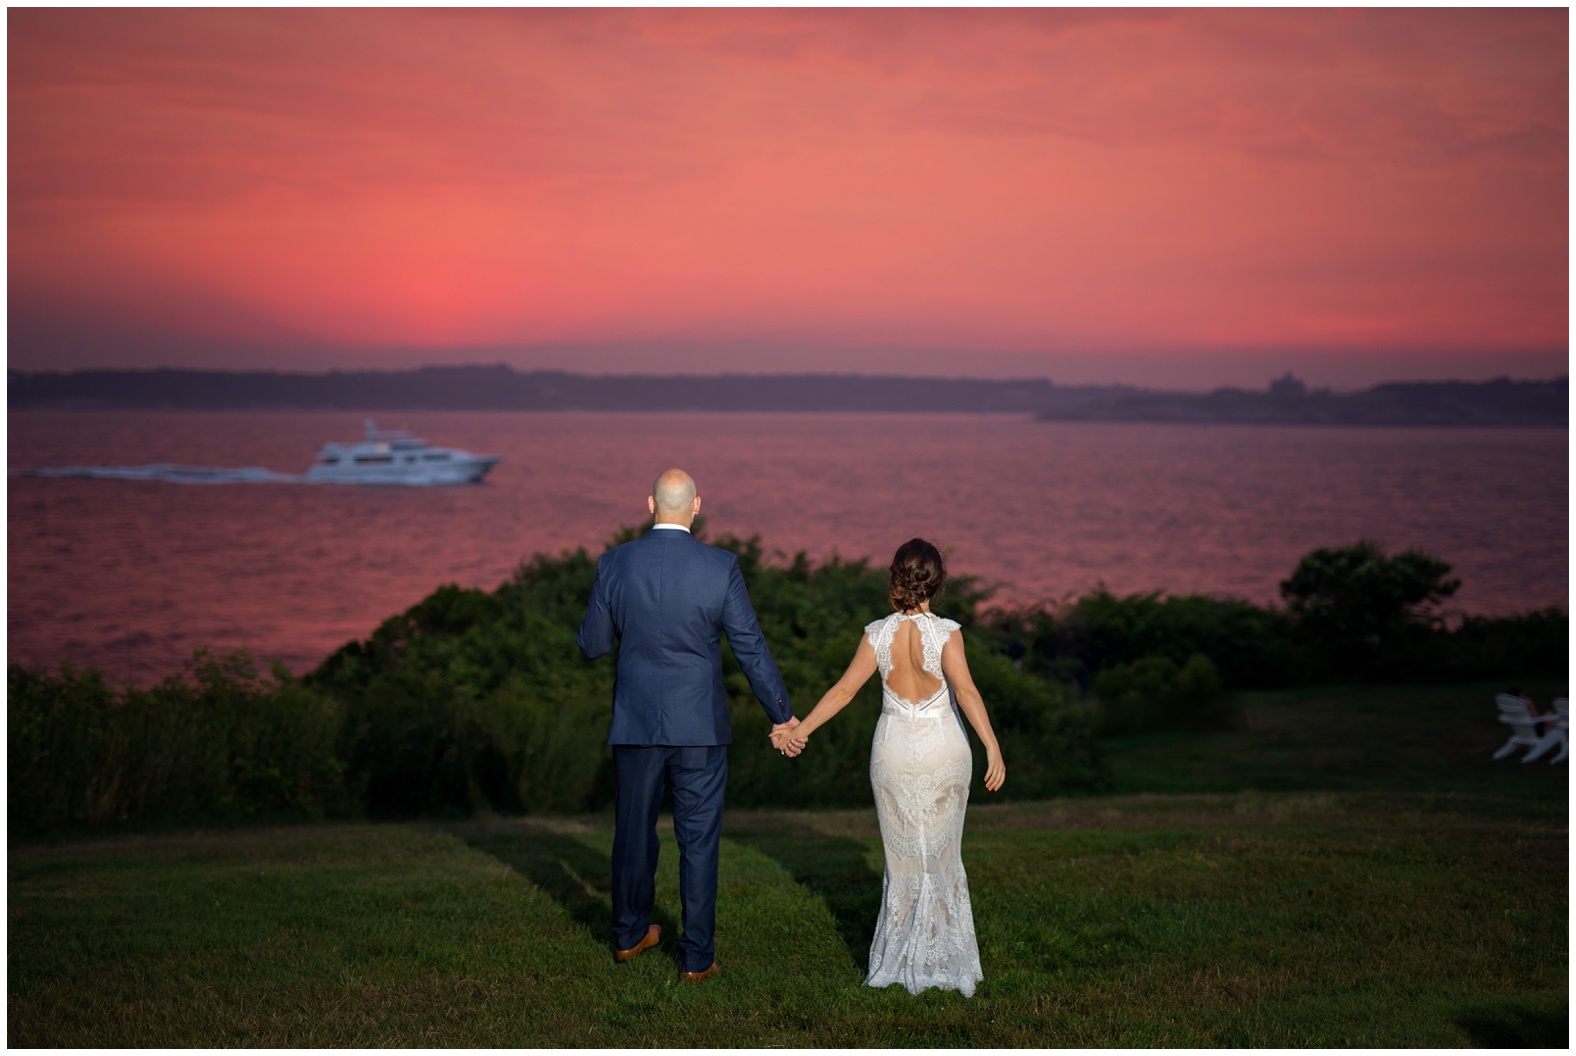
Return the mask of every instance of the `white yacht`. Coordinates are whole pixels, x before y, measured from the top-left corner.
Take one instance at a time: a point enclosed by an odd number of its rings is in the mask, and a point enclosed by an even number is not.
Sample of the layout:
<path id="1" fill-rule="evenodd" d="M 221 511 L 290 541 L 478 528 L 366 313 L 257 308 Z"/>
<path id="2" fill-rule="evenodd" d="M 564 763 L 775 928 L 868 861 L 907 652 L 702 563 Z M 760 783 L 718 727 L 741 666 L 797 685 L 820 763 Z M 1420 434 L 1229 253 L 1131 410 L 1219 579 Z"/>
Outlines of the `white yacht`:
<path id="1" fill-rule="evenodd" d="M 497 455 L 478 455 L 458 449 L 436 447 L 404 430 L 378 430 L 372 419 L 366 419 L 364 441 L 348 443 L 326 442 L 306 476 L 310 481 L 361 484 L 439 485 L 478 483 L 501 458 Z"/>

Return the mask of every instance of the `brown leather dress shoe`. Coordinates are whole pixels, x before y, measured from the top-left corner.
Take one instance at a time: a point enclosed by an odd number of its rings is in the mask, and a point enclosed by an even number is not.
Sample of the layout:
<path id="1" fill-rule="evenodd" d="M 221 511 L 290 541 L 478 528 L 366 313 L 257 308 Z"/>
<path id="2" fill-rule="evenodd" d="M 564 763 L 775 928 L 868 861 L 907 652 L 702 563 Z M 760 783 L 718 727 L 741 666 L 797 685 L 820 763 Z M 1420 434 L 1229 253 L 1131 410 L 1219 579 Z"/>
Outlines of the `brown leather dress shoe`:
<path id="1" fill-rule="evenodd" d="M 681 980 L 688 982 L 698 982 L 703 980 L 714 974 L 718 971 L 718 964 L 714 961 L 710 966 L 703 970 L 695 972 L 685 971 L 681 973 Z"/>
<path id="2" fill-rule="evenodd" d="M 658 924 L 651 924 L 645 937 L 632 948 L 623 950 L 615 950 L 615 960 L 620 963 L 631 961 L 643 951 L 657 945 L 663 932 Z"/>

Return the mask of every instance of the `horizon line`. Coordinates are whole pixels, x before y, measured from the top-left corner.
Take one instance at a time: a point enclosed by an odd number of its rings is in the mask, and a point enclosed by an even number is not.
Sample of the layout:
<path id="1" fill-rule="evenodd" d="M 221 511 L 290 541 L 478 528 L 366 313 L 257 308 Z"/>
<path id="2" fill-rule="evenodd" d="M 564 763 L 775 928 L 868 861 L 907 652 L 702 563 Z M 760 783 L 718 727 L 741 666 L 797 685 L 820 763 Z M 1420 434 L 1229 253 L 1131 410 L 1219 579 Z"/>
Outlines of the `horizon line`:
<path id="1" fill-rule="evenodd" d="M 434 363 L 402 368 L 357 367 L 353 368 L 332 368 L 316 371 L 268 367 L 219 368 L 163 365 L 146 367 L 85 367 L 66 370 L 31 370 L 7 367 L 7 376 L 184 373 L 190 374 L 233 375 L 260 374 L 280 376 L 325 377 L 336 375 L 384 375 L 411 374 L 424 371 L 503 370 L 516 375 L 542 374 L 599 379 L 701 380 L 733 378 L 782 379 L 818 378 L 954 382 L 975 382 L 999 385 L 1038 383 L 1064 389 L 1127 388 L 1156 392 L 1205 393 L 1229 389 L 1257 391 L 1228 383 L 1200 388 L 1151 387 L 1126 381 L 1059 383 L 1048 376 L 991 377 L 968 375 L 806 371 L 799 372 L 741 371 L 647 373 L 576 371 L 549 367 L 522 369 L 502 361 L 447 364 Z M 1486 384 L 1498 381 L 1532 383 L 1568 380 L 1568 372 L 1542 377 L 1514 377 L 1506 373 L 1476 380 L 1468 378 L 1391 378 L 1354 388 L 1308 385 L 1309 392 L 1353 393 L 1388 385 L 1435 384 Z M 1295 371 L 1290 370 L 1265 380 L 1265 387 L 1281 379 L 1296 378 Z"/>

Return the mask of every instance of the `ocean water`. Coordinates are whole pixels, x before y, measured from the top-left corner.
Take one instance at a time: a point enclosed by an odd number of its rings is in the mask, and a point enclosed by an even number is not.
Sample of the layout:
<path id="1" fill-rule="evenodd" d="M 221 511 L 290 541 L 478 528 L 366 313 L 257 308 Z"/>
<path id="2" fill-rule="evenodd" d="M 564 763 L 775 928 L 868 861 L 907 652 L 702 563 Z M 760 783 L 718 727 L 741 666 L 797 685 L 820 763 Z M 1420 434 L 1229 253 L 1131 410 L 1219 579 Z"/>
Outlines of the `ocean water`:
<path id="1" fill-rule="evenodd" d="M 1420 546 L 1451 562 L 1463 585 L 1450 610 L 1493 615 L 1568 603 L 1568 449 L 1565 429 L 1459 430 L 1045 423 L 1004 415 L 394 412 L 376 415 L 382 428 L 404 425 L 434 443 L 504 456 L 483 485 L 432 489 L 307 485 L 296 480 L 323 441 L 359 438 L 360 412 L 22 412 L 8 415 L 8 659 L 38 666 L 72 660 L 144 685 L 180 668 L 195 648 L 244 649 L 302 671 L 446 582 L 492 589 L 529 555 L 584 546 L 595 553 L 618 527 L 643 522 L 650 480 L 673 464 L 695 475 L 711 533 L 759 534 L 767 551 L 870 558 L 883 567 L 897 545 L 917 534 L 942 545 L 952 570 L 996 583 L 1002 603 L 1054 602 L 1103 583 L 1113 591 L 1203 592 L 1270 602 L 1305 551 L 1372 538 L 1391 550 Z M 23 475 L 18 470 L 100 466 L 101 478 Z M 203 467 L 185 483 L 149 467 Z M 233 479 L 210 469 L 246 469 Z"/>

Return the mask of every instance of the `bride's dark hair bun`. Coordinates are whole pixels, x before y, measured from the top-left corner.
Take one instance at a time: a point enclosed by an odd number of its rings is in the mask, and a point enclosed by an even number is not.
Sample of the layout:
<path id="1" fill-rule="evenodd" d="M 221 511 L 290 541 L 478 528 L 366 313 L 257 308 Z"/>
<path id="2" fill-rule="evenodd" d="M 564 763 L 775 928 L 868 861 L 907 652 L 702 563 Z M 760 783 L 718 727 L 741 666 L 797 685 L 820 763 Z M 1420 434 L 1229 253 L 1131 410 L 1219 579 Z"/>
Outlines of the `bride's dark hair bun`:
<path id="1" fill-rule="evenodd" d="M 939 549 L 925 540 L 915 537 L 898 548 L 889 569 L 891 576 L 889 595 L 892 606 L 899 611 L 913 611 L 938 593 L 946 579 L 946 571 Z"/>

